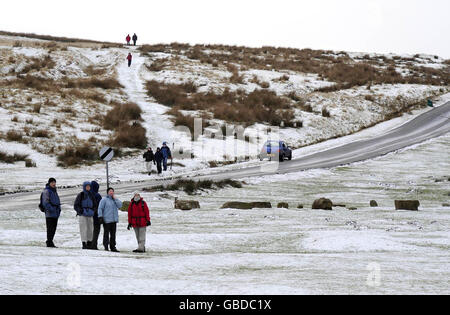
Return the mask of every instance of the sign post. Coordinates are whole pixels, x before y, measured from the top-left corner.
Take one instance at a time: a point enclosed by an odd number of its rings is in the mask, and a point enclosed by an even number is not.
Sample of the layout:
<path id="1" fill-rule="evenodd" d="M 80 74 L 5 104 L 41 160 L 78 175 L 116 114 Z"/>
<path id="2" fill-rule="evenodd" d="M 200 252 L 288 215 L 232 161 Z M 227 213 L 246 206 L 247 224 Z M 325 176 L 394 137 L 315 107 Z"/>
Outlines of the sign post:
<path id="1" fill-rule="evenodd" d="M 104 147 L 104 148 L 100 150 L 100 159 L 104 161 L 106 161 L 106 171 L 107 185 L 107 189 L 109 189 L 110 188 L 109 183 L 109 161 L 111 161 L 114 156 L 114 150 L 110 147 Z"/>

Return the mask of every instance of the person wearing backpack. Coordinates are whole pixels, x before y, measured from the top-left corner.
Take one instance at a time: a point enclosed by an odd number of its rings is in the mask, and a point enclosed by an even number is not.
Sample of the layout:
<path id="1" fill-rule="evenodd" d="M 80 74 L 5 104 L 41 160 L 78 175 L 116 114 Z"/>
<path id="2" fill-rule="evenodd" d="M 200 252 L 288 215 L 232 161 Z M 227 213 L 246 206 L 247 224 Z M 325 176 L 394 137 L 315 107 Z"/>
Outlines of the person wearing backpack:
<path id="1" fill-rule="evenodd" d="M 154 153 L 152 150 L 152 148 L 148 148 L 148 149 L 143 155 L 144 160 L 145 158 L 145 165 L 149 176 L 151 175 L 152 171 L 152 165 L 156 163 L 154 159 Z"/>
<path id="2" fill-rule="evenodd" d="M 137 43 L 138 38 L 135 32 L 133 36 L 134 37 L 132 37 L 134 45 L 135 47 L 136 45 L 136 41 Z"/>
<path id="3" fill-rule="evenodd" d="M 91 190 L 91 182 L 83 182 L 83 191 L 77 195 L 74 205 L 74 209 L 79 217 L 79 223 L 80 233 L 82 244 L 82 249 L 92 249 L 92 244 L 94 229 L 94 223 L 93 216 L 97 213 L 98 209 L 98 204 L 94 194 Z"/>
<path id="4" fill-rule="evenodd" d="M 106 251 L 109 251 L 109 245 L 112 252 L 119 252 L 116 247 L 116 236 L 117 224 L 119 221 L 119 215 L 118 211 L 122 206 L 122 201 L 121 201 L 115 197 L 115 192 L 113 188 L 108 188 L 106 197 L 102 198 L 98 208 L 98 215 L 100 223 L 103 224 L 104 231 L 103 244 Z"/>
<path id="5" fill-rule="evenodd" d="M 56 248 L 54 241 L 54 237 L 56 233 L 58 222 L 61 212 L 61 206 L 60 199 L 57 192 L 56 185 L 56 178 L 50 178 L 46 186 L 41 195 L 41 200 L 39 206 L 40 210 L 45 213 L 46 219 L 47 239 L 46 243 L 47 247 L 52 248 Z"/>
<path id="6" fill-rule="evenodd" d="M 128 230 L 130 230 L 132 226 L 136 235 L 136 239 L 138 244 L 138 248 L 132 252 L 136 253 L 145 253 L 146 233 L 146 227 L 151 225 L 149 210 L 147 204 L 138 192 L 134 192 L 134 196 L 128 208 Z"/>
<path id="7" fill-rule="evenodd" d="M 98 210 L 94 215 L 93 219 L 94 223 L 94 228 L 92 244 L 92 250 L 98 250 L 98 240 L 100 233 L 101 229 L 101 225 L 99 221 L 98 214 Z M 103 197 L 99 194 L 99 185 L 96 181 L 92 181 L 91 184 L 91 190 L 93 193 L 97 202 L 98 205 Z"/>

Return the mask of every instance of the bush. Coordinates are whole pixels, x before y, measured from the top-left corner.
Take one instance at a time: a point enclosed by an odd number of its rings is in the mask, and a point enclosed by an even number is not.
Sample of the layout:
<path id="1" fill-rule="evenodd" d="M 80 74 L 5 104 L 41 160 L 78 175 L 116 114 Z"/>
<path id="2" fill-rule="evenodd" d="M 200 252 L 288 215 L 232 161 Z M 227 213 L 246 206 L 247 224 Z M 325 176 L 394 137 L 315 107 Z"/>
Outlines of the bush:
<path id="1" fill-rule="evenodd" d="M 23 134 L 20 132 L 13 130 L 9 130 L 6 134 L 6 139 L 9 141 L 19 142 L 22 141 L 23 137 Z"/>
<path id="2" fill-rule="evenodd" d="M 43 130 L 36 130 L 32 133 L 32 137 L 37 138 L 50 138 L 50 134 L 48 130 L 41 129 Z"/>
<path id="3" fill-rule="evenodd" d="M 137 104 L 133 103 L 129 103 L 125 104 L 121 104 L 115 105 L 113 109 L 107 113 L 107 114 L 104 118 L 103 124 L 104 128 L 110 130 L 114 130 L 119 127 L 123 124 L 127 124 L 131 121 L 137 121 L 142 120 L 141 116 L 142 112 L 141 108 Z"/>
<path id="4" fill-rule="evenodd" d="M 328 118 L 330 117 L 330 113 L 326 107 L 325 107 L 323 108 L 322 109 L 322 116 Z"/>
<path id="5" fill-rule="evenodd" d="M 203 190 L 220 189 L 225 187 L 230 186 L 234 188 L 242 188 L 242 182 L 236 181 L 229 179 L 216 182 L 209 180 L 202 180 L 198 181 L 181 179 L 176 181 L 175 183 L 167 186 L 161 185 L 155 187 L 149 188 L 144 189 L 144 191 L 151 192 L 168 190 L 171 191 L 184 190 L 187 194 L 191 195 L 195 193 L 199 190 Z"/>
<path id="6" fill-rule="evenodd" d="M 116 89 L 123 88 L 123 87 L 116 79 L 110 78 L 103 79 L 95 78 L 88 78 L 90 79 L 85 79 L 69 80 L 66 85 L 67 88 L 78 88 L 82 89 L 95 88 L 101 88 L 106 90 L 109 89 Z"/>
<path id="7" fill-rule="evenodd" d="M 8 164 L 12 164 L 19 161 L 25 161 L 28 157 L 28 155 L 24 154 L 20 154 L 16 153 L 11 155 L 2 151 L 0 151 L 0 162 L 6 163 Z"/>
<path id="8" fill-rule="evenodd" d="M 116 130 L 114 139 L 112 140 L 111 144 L 115 146 L 122 147 L 134 148 L 145 149 L 148 143 L 146 135 L 146 130 L 140 123 L 136 122 L 131 125 L 126 124 L 122 125 Z"/>
<path id="9" fill-rule="evenodd" d="M 58 166 L 65 167 L 71 167 L 87 163 L 85 162 L 90 162 L 99 160 L 99 157 L 97 149 L 93 147 L 88 143 L 78 145 L 65 148 L 64 152 L 58 155 L 57 154 Z"/>

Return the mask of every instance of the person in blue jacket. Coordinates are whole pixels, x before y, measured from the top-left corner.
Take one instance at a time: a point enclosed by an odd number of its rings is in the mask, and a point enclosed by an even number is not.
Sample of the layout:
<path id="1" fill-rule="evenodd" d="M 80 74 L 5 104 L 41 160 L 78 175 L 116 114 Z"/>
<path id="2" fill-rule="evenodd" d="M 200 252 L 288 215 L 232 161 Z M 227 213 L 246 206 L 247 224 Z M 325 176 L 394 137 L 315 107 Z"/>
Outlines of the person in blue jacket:
<path id="1" fill-rule="evenodd" d="M 121 201 L 115 197 L 115 192 L 113 188 L 108 188 L 106 197 L 102 198 L 98 210 L 98 215 L 100 223 L 103 224 L 104 231 L 103 244 L 106 251 L 108 251 L 108 245 L 112 252 L 119 252 L 116 247 L 116 238 L 117 224 L 119 221 L 119 214 L 118 210 L 122 207 L 122 201 Z"/>
<path id="2" fill-rule="evenodd" d="M 99 221 L 98 214 L 98 210 L 94 215 L 93 219 L 94 223 L 94 229 L 92 243 L 92 250 L 98 250 L 98 240 L 100 233 L 101 229 L 101 225 Z M 96 181 L 92 181 L 91 184 L 91 190 L 93 193 L 97 202 L 97 204 L 100 204 L 102 197 L 99 193 L 99 185 Z"/>
<path id="3" fill-rule="evenodd" d="M 161 148 L 158 147 L 154 157 L 157 168 L 158 175 L 160 175 L 162 172 L 162 163 L 164 159 L 163 155 L 161 151 Z"/>
<path id="4" fill-rule="evenodd" d="M 60 216 L 61 212 L 61 206 L 60 199 L 57 192 L 56 185 L 56 178 L 50 178 L 42 194 L 42 205 L 45 212 L 46 219 L 47 237 L 46 245 L 50 248 L 56 248 L 56 247 L 53 241 L 57 228 L 58 220 Z"/>
<path id="5" fill-rule="evenodd" d="M 167 146 L 167 142 L 164 142 L 161 149 L 161 152 L 163 156 L 163 167 L 164 171 L 167 171 L 167 165 L 168 159 L 172 159 L 172 156 L 170 148 Z"/>
<path id="6" fill-rule="evenodd" d="M 82 249 L 92 249 L 92 244 L 94 228 L 94 222 L 93 217 L 97 212 L 98 208 L 98 204 L 94 194 L 91 190 L 91 181 L 83 182 L 83 191 L 78 194 L 74 204 L 74 208 L 79 216 L 79 221 L 80 233 L 82 244 Z"/>

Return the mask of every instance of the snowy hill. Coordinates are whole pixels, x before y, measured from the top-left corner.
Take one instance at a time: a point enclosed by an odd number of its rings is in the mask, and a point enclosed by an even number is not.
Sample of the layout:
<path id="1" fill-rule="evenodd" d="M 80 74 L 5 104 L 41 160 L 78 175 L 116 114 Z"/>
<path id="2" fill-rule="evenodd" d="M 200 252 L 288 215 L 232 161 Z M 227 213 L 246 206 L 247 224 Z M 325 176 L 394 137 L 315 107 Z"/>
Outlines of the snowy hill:
<path id="1" fill-rule="evenodd" d="M 446 99 L 449 91 L 449 62 L 437 56 L 403 56 L 269 48 L 253 49 L 242 47 L 214 46 L 192 46 L 181 44 L 144 46 L 138 48 L 79 41 L 69 42 L 0 35 L 0 153 L 4 153 L 0 165 L 0 173 L 8 173 L 0 181 L 0 192 L 39 187 L 49 177 L 57 177 L 66 185 L 78 184 L 87 179 L 104 179 L 104 166 L 96 160 L 98 151 L 105 144 L 111 144 L 120 154 L 111 165 L 113 182 L 147 179 L 141 155 L 147 144 L 155 148 L 165 141 L 189 154 L 187 159 L 178 159 L 173 171 L 177 174 L 234 161 L 235 157 L 255 156 L 268 135 L 266 130 L 279 128 L 279 136 L 293 147 L 298 148 L 354 133 L 390 119 L 424 109 L 427 99 Z M 191 136 L 173 128 L 180 123 L 192 127 L 194 117 L 203 117 L 204 134 L 191 143 Z M 220 134 L 228 124 L 246 126 L 243 140 L 225 142 Z M 130 51 L 134 55 L 132 67 L 128 68 L 125 58 Z"/>

